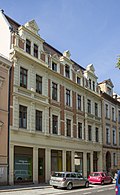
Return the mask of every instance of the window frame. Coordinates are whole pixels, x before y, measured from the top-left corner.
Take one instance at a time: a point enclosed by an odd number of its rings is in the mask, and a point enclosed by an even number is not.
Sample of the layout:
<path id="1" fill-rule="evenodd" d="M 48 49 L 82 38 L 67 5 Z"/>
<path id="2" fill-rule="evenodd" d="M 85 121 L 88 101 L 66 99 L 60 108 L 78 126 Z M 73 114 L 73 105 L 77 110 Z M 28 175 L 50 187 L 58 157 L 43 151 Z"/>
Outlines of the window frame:
<path id="1" fill-rule="evenodd" d="M 57 136 L 58 132 L 58 116 L 53 114 L 52 117 L 52 134 L 56 134 Z"/>
<path id="2" fill-rule="evenodd" d="M 28 76 L 28 70 L 22 67 L 20 67 L 20 86 L 26 88 L 27 90 Z"/>
<path id="3" fill-rule="evenodd" d="M 19 105 L 19 128 L 22 128 L 27 129 L 27 107 L 22 105 Z M 24 120 L 25 118 L 25 122 Z"/>
<path id="4" fill-rule="evenodd" d="M 36 131 L 38 131 L 42 132 L 42 120 L 43 112 L 39 110 L 36 110 L 36 127 L 35 125 Z"/>
<path id="5" fill-rule="evenodd" d="M 36 91 L 37 93 L 42 94 L 42 76 L 41 76 L 37 74 L 36 75 Z"/>

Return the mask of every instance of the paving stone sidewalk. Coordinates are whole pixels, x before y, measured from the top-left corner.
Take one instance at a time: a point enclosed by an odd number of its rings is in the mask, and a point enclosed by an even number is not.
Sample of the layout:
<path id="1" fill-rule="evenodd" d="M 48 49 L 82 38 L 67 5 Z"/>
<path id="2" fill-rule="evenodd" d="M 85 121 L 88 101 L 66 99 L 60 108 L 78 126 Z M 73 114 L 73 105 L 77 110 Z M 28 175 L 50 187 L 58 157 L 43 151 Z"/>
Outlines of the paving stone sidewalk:
<path id="1" fill-rule="evenodd" d="M 2 192 L 17 191 L 28 190 L 35 189 L 39 189 L 50 188 L 52 187 L 48 184 L 35 184 L 27 185 L 23 184 L 25 185 L 20 185 L 6 186 L 0 186 L 0 193 Z"/>

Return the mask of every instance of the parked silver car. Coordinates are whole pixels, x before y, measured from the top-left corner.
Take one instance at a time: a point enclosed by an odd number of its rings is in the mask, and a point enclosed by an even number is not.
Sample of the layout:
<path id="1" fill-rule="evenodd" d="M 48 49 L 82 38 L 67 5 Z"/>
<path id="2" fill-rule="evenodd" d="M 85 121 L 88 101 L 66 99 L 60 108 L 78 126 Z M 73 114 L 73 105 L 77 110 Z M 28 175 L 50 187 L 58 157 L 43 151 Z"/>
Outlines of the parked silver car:
<path id="1" fill-rule="evenodd" d="M 74 187 L 77 187 L 82 186 L 89 187 L 89 180 L 88 182 L 87 178 L 82 177 L 82 175 L 80 173 L 76 172 L 56 172 L 52 174 L 50 181 L 50 185 L 54 187 L 55 188 L 59 187 L 64 188 L 68 188 L 66 189 L 70 190 Z"/>

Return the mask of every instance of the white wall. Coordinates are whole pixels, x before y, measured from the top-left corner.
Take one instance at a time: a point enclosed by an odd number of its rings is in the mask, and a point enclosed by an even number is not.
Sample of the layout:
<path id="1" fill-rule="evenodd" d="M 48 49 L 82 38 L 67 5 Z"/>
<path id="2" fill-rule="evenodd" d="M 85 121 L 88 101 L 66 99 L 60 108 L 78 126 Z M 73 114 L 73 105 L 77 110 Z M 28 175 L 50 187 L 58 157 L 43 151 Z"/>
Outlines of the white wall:
<path id="1" fill-rule="evenodd" d="M 6 18 L 2 12 L 1 10 L 0 13 L 0 53 L 8 58 L 9 58 L 10 43 L 10 37 L 11 39 L 10 33 L 11 35 L 9 28 L 10 24 L 8 22 Z"/>

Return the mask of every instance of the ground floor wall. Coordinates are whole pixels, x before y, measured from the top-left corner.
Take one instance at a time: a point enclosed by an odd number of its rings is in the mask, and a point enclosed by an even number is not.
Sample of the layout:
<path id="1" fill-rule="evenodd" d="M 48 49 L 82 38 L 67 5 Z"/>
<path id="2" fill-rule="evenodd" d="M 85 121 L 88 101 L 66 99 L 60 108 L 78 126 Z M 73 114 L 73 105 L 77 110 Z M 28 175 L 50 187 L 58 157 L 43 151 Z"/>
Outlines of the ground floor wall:
<path id="1" fill-rule="evenodd" d="M 0 185 L 6 185 L 8 182 L 8 176 L 7 178 L 8 174 L 8 169 L 7 160 L 8 158 L 6 156 L 0 155 Z"/>
<path id="2" fill-rule="evenodd" d="M 23 131 L 21 132 L 11 131 L 10 152 L 10 158 L 9 181 L 10 184 L 14 184 L 19 182 L 48 183 L 51 174 L 55 171 L 76 171 L 80 172 L 83 176 L 87 177 L 90 172 L 95 171 L 102 171 L 103 168 L 102 163 L 102 145 L 98 143 L 97 144 L 92 142 L 89 143 L 82 140 L 78 140 L 73 138 L 68 138 L 60 136 L 45 135 L 41 134 L 29 133 Z"/>
<path id="3" fill-rule="evenodd" d="M 103 147 L 103 170 L 107 171 L 108 172 L 112 172 L 114 175 L 114 172 L 118 169 L 120 169 L 120 149 L 111 147 L 107 148 L 109 147 Z"/>

